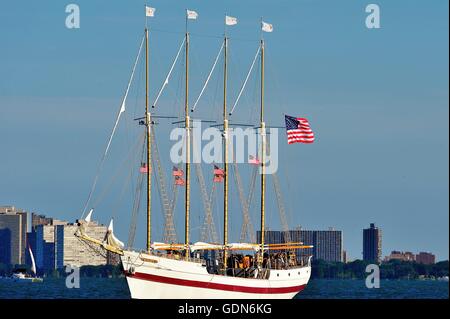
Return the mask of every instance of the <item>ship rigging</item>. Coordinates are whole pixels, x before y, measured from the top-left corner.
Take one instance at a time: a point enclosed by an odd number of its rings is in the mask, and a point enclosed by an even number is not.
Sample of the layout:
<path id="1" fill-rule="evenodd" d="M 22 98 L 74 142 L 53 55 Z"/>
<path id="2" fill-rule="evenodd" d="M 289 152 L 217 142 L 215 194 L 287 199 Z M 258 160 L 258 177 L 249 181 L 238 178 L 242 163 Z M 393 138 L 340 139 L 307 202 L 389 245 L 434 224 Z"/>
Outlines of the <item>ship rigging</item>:
<path id="1" fill-rule="evenodd" d="M 198 97 L 192 108 L 189 107 L 190 81 L 189 57 L 191 40 L 188 26 L 191 21 L 199 17 L 196 11 L 186 10 L 186 28 L 183 40 L 167 75 L 151 107 L 149 103 L 149 45 L 150 31 L 146 23 L 143 35 L 123 100 L 82 215 L 79 221 L 79 228 L 76 234 L 80 240 L 112 253 L 119 255 L 132 298 L 292 298 L 306 286 L 311 275 L 310 256 L 297 256 L 296 251 L 310 247 L 298 242 L 291 242 L 287 228 L 284 244 L 266 244 L 266 189 L 265 156 L 268 147 L 266 139 L 266 124 L 264 116 L 265 70 L 265 41 L 261 35 L 257 51 L 234 104 L 229 111 L 227 98 L 230 37 L 226 34 L 227 26 L 237 25 L 237 18 L 225 15 L 225 30 L 220 49 Z M 136 189 L 136 199 L 133 204 L 132 222 L 127 246 L 116 237 L 111 223 L 104 241 L 91 238 L 86 230 L 92 217 L 93 209 L 84 217 L 97 183 L 98 177 L 107 156 L 121 116 L 125 112 L 127 98 L 143 48 L 145 48 L 145 116 L 136 119 L 145 129 L 144 147 L 141 153 L 142 161 Z M 222 123 L 218 124 L 222 129 L 223 162 L 222 167 L 214 166 L 214 180 L 209 195 L 203 176 L 201 165 L 191 161 L 192 136 L 193 121 L 191 117 L 217 65 L 221 54 L 223 58 L 223 78 Z M 173 123 L 184 125 L 184 167 L 177 165 L 171 170 L 174 181 L 172 192 L 168 192 L 155 136 L 155 120 L 174 117 L 157 114 L 159 100 L 170 79 L 175 66 L 184 48 L 184 111 L 183 118 Z M 261 140 L 258 158 L 253 159 L 253 169 L 248 196 L 244 194 L 242 181 L 235 158 L 229 154 L 229 129 L 231 125 L 252 125 L 229 122 L 259 56 L 260 63 L 259 122 L 256 128 Z M 204 213 L 201 241 L 193 243 L 191 239 L 191 199 L 191 165 L 195 168 L 200 187 Z M 229 195 L 230 177 L 233 170 L 243 214 L 240 242 L 230 242 L 229 229 Z M 152 233 L 152 194 L 153 190 L 152 175 L 155 179 L 165 218 L 163 242 L 156 242 Z M 141 187 L 145 180 L 146 200 L 146 250 L 132 250 L 136 228 L 137 212 L 140 206 Z M 255 238 L 249 212 L 259 170 L 260 176 L 260 238 Z M 184 187 L 184 243 L 177 242 L 174 220 L 174 212 L 179 188 Z M 222 241 L 220 241 L 214 226 L 213 205 L 217 184 L 223 185 Z M 288 228 L 278 178 L 274 176 L 274 186 L 283 226 Z M 262 32 L 272 32 L 272 26 L 261 20 Z M 146 17 L 154 17 L 155 9 L 146 6 Z M 248 253 L 245 255 L 235 253 L 239 251 Z"/>

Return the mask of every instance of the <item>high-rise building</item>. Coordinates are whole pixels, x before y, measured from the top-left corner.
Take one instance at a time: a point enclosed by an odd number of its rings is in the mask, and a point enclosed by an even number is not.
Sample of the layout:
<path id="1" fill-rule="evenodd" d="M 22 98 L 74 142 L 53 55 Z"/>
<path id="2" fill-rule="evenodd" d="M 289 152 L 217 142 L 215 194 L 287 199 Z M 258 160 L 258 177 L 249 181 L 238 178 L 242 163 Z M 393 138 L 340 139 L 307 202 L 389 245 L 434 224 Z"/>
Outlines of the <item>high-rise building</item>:
<path id="1" fill-rule="evenodd" d="M 55 230 L 53 225 L 42 225 L 37 225 L 34 231 L 35 235 L 35 246 L 34 251 L 36 263 L 36 267 L 41 270 L 52 270 L 56 268 L 55 235 Z"/>
<path id="2" fill-rule="evenodd" d="M 312 245 L 314 248 L 301 249 L 297 249 L 297 256 L 306 255 L 312 255 L 314 259 L 321 259 L 326 261 L 341 262 L 343 261 L 343 236 L 342 231 L 332 229 L 321 231 L 296 229 L 289 231 L 292 242 L 301 242 L 305 245 Z M 265 240 L 267 244 L 283 243 L 287 242 L 286 238 L 286 233 L 282 231 L 265 231 Z M 260 238 L 260 231 L 257 231 L 257 238 Z"/>
<path id="3" fill-rule="evenodd" d="M 371 262 L 380 263 L 381 259 L 382 251 L 382 236 L 381 229 L 377 228 L 374 223 L 370 223 L 370 228 L 363 229 L 363 260 Z"/>
<path id="4" fill-rule="evenodd" d="M 41 265 L 36 267 L 43 267 L 44 257 L 44 253 L 46 255 L 51 254 L 50 250 L 52 249 L 51 246 L 53 242 L 52 236 L 47 233 L 51 232 L 50 228 L 41 227 L 39 231 L 39 237 L 40 239 L 38 248 L 37 242 L 38 232 L 37 233 L 38 226 L 42 226 L 53 225 L 54 219 L 43 215 L 32 212 L 31 215 L 31 231 L 27 233 L 27 238 L 28 244 L 33 252 L 37 265 L 39 264 Z M 27 252 L 26 257 L 26 264 L 31 265 L 31 257 Z M 46 243 L 45 245 L 42 241 L 45 236 Z M 56 219 L 55 222 L 59 222 Z M 44 233 L 46 234 L 44 237 Z M 45 258 L 47 260 L 49 258 Z"/>
<path id="5" fill-rule="evenodd" d="M 425 252 L 418 252 L 420 253 L 416 255 L 416 259 L 417 263 L 426 264 L 434 264 L 435 262 L 435 255 L 431 253 Z"/>
<path id="6" fill-rule="evenodd" d="M 0 206 L 0 262 L 7 264 L 24 264 L 26 260 L 25 256 L 27 239 L 27 213 L 21 209 L 17 209 L 13 206 Z"/>
<path id="7" fill-rule="evenodd" d="M 347 251 L 345 250 L 343 250 L 343 261 L 344 263 L 348 263 L 349 261 L 347 254 Z"/>

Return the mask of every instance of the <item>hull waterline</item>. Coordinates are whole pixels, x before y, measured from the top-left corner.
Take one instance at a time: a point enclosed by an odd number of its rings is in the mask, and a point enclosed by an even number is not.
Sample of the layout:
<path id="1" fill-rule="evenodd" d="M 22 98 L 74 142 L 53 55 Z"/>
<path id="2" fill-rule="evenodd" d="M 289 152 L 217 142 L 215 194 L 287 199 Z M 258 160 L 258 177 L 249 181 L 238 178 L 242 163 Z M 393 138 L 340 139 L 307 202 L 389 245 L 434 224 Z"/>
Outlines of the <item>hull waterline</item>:
<path id="1" fill-rule="evenodd" d="M 310 278 L 311 268 L 307 266 L 282 270 L 270 270 L 270 275 L 268 279 L 245 278 L 219 275 L 208 273 L 206 267 L 199 262 L 172 259 L 165 257 L 149 255 L 143 253 L 126 251 L 121 258 L 130 292 L 132 298 L 141 299 L 290 299 L 305 288 Z"/>

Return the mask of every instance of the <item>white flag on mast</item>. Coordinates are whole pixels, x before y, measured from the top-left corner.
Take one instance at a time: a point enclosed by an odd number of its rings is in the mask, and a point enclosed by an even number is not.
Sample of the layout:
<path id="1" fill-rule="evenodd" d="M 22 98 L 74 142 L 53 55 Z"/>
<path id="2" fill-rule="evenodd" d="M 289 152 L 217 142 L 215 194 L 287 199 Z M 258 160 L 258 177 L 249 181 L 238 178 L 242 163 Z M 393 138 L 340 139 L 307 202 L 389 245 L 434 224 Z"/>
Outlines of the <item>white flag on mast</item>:
<path id="1" fill-rule="evenodd" d="M 261 25 L 262 31 L 268 32 L 272 32 L 273 30 L 273 25 L 265 22 L 263 20 Z"/>
<path id="2" fill-rule="evenodd" d="M 149 17 L 154 17 L 154 16 L 156 9 L 148 6 L 145 7 L 146 11 L 146 16 Z"/>
<path id="3" fill-rule="evenodd" d="M 225 24 L 228 25 L 236 25 L 238 23 L 237 18 L 229 16 L 226 15 L 225 18 Z"/>
<path id="4" fill-rule="evenodd" d="M 199 14 L 195 11 L 190 10 L 186 10 L 187 12 L 187 19 L 197 19 L 198 15 Z"/>

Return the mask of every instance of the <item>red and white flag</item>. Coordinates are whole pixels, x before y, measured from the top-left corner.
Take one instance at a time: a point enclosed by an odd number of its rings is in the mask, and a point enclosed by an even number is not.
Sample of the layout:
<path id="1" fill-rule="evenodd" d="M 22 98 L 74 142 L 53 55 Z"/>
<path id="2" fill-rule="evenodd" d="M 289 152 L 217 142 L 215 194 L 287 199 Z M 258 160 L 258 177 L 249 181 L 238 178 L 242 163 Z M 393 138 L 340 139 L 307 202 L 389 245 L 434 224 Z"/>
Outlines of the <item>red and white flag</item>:
<path id="1" fill-rule="evenodd" d="M 156 9 L 152 7 L 146 6 L 145 9 L 147 18 L 148 17 L 154 17 L 154 16 Z"/>
<path id="2" fill-rule="evenodd" d="M 148 173 L 148 167 L 146 163 L 142 163 L 140 169 L 140 173 Z"/>
<path id="3" fill-rule="evenodd" d="M 249 158 L 248 163 L 254 165 L 260 165 L 260 162 L 258 158 L 252 155 L 249 155 Z"/>
<path id="4" fill-rule="evenodd" d="M 186 10 L 187 19 L 194 19 L 194 20 L 198 18 L 198 13 L 196 11 L 190 10 Z"/>
<path id="5" fill-rule="evenodd" d="M 178 168 L 175 166 L 173 166 L 172 175 L 175 176 L 183 176 L 184 174 L 183 170 Z"/>
<path id="6" fill-rule="evenodd" d="M 315 136 L 313 132 L 307 119 L 305 118 L 297 118 L 285 115 L 285 119 L 287 134 L 288 144 L 299 143 L 313 143 L 315 139 Z"/>
<path id="7" fill-rule="evenodd" d="M 236 25 L 238 22 L 236 17 L 227 16 L 226 14 L 225 19 L 225 24 L 228 25 Z"/>
<path id="8" fill-rule="evenodd" d="M 185 185 L 185 181 L 183 177 L 184 173 L 184 171 L 183 170 L 178 168 L 175 165 L 172 170 L 172 174 L 174 177 L 174 184 L 179 186 L 183 186 Z"/>
<path id="9" fill-rule="evenodd" d="M 213 182 L 223 182 L 224 180 L 224 170 L 222 169 L 216 165 L 214 165 L 214 175 Z"/>
<path id="10" fill-rule="evenodd" d="M 273 32 L 273 25 L 265 22 L 263 21 L 261 21 L 261 27 L 262 31 L 267 32 Z"/>

